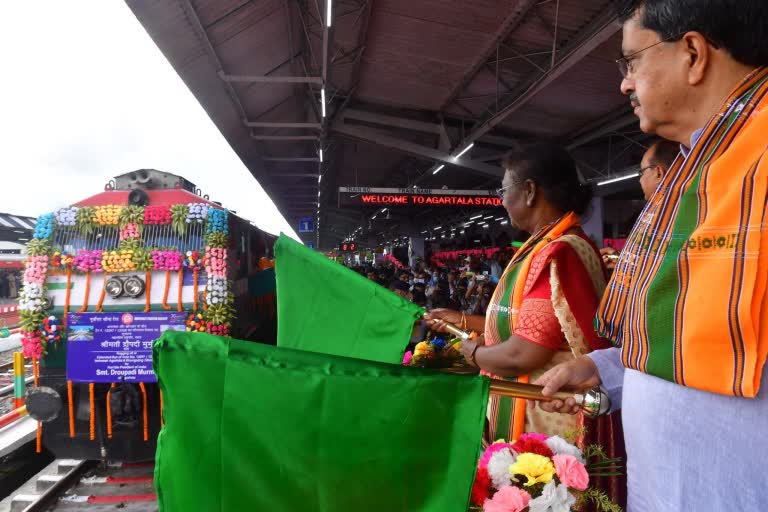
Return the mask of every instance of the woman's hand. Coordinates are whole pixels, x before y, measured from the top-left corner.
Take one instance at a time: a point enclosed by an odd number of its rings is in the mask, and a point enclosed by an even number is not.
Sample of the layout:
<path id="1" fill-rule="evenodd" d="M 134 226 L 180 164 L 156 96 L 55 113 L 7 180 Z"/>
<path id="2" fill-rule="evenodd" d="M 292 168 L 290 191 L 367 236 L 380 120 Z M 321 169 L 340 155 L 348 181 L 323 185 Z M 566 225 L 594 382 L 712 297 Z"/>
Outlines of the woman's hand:
<path id="1" fill-rule="evenodd" d="M 464 358 L 469 365 L 476 367 L 478 367 L 475 361 L 472 357 L 472 355 L 478 345 L 484 345 L 484 339 L 482 336 L 475 339 L 465 340 L 461 341 L 461 348 L 460 350 Z"/>
<path id="2" fill-rule="evenodd" d="M 448 309 L 440 308 L 428 312 L 424 316 L 428 326 L 432 331 L 448 333 L 445 329 L 445 323 L 447 322 L 459 327 L 461 327 L 462 315 L 460 312 Z"/>

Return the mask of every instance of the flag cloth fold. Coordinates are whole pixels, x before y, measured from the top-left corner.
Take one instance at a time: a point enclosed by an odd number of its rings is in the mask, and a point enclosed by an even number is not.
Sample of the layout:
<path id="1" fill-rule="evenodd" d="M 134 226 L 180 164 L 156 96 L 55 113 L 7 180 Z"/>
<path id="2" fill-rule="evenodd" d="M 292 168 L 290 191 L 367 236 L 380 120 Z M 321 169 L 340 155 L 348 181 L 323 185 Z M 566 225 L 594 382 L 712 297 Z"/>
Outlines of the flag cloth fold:
<path id="1" fill-rule="evenodd" d="M 372 281 L 281 234 L 275 245 L 278 315 L 278 346 L 322 353 L 396 364 L 401 363 L 415 321 L 423 315 L 424 310 Z"/>
<path id="2" fill-rule="evenodd" d="M 257 511 L 370 512 L 466 512 L 479 452 L 490 382 L 482 376 L 456 376 L 431 371 L 281 348 L 198 333 L 166 331 L 154 347 L 154 367 L 163 394 L 165 423 L 158 440 L 155 477 L 160 511 L 198 510 L 209 512 Z"/>

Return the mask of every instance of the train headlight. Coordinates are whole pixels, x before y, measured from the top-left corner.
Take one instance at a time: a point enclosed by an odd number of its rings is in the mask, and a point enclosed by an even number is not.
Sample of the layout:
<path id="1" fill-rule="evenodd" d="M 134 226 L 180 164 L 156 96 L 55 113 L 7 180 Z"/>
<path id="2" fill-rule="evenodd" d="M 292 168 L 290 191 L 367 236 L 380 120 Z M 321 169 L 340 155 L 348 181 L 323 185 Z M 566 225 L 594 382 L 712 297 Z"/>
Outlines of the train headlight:
<path id="1" fill-rule="evenodd" d="M 127 278 L 123 284 L 123 288 L 124 292 L 128 297 L 135 298 L 139 297 L 145 292 L 146 286 L 145 282 L 140 278 L 136 276 L 132 276 Z"/>
<path id="2" fill-rule="evenodd" d="M 110 277 L 106 282 L 105 286 L 107 292 L 111 298 L 116 299 L 120 297 L 124 292 L 124 286 L 123 282 L 120 278 L 116 277 Z"/>

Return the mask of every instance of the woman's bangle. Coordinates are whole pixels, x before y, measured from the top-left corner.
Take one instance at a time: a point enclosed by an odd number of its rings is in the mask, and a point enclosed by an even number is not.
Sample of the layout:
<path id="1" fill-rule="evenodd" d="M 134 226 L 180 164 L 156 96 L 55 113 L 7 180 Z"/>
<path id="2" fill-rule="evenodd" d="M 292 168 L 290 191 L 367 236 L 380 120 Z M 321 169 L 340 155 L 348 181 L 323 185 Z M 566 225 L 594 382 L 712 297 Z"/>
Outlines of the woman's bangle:
<path id="1" fill-rule="evenodd" d="M 477 350 L 483 345 L 479 344 L 476 344 L 471 354 L 470 359 L 473 364 L 478 367 L 480 366 L 477 363 L 475 358 Z"/>

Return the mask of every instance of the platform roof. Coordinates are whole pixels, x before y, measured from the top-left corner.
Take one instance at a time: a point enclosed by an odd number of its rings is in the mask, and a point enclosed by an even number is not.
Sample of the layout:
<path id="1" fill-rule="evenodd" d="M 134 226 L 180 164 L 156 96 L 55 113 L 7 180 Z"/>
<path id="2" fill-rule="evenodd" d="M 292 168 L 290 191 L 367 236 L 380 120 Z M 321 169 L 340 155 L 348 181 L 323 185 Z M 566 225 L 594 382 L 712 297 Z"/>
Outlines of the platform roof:
<path id="1" fill-rule="evenodd" d="M 636 170 L 647 138 L 641 134 L 626 98 L 619 93 L 620 76 L 615 63 L 620 47 L 620 28 L 608 0 L 166 0 L 125 0 L 133 12 L 234 149 L 290 222 L 314 216 L 321 230 L 303 238 L 328 249 L 359 227 L 370 242 L 410 233 L 447 215 L 444 209 L 396 214 L 394 221 L 378 225 L 371 220 L 378 207 L 344 207 L 337 202 L 339 186 L 414 187 L 486 190 L 498 186 L 501 177 L 500 158 L 516 140 L 538 137 L 555 138 L 573 151 L 584 179 L 595 182 Z M 471 143 L 475 146 L 460 159 L 453 158 Z M 330 28 L 327 22 L 327 1 L 331 2 Z"/>

